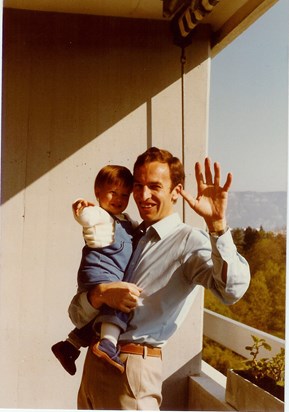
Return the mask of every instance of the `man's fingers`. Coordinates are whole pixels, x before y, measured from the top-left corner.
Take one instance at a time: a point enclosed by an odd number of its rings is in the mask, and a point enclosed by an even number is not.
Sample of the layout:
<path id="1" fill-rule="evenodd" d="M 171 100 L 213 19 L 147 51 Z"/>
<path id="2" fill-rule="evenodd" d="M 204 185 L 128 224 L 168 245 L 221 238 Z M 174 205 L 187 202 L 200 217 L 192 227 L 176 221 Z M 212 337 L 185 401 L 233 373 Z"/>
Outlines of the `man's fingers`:
<path id="1" fill-rule="evenodd" d="M 126 313 L 130 313 L 132 309 L 133 308 L 131 308 L 126 305 L 121 305 L 120 307 L 120 311 Z"/>
<path id="2" fill-rule="evenodd" d="M 211 170 L 211 163 L 210 158 L 207 157 L 205 160 L 205 168 L 206 184 L 208 185 L 212 185 L 213 183 L 212 173 Z"/>
<path id="3" fill-rule="evenodd" d="M 121 307 L 121 311 L 126 312 L 124 313 L 129 313 L 131 311 L 136 308 L 137 304 L 137 299 L 132 297 L 125 299 L 123 303 L 122 301 Z"/>
<path id="4" fill-rule="evenodd" d="M 139 296 L 140 296 L 141 293 L 143 289 L 132 283 L 126 282 L 121 282 L 120 285 L 120 287 L 124 289 L 124 291 L 132 295 Z"/>
<path id="5" fill-rule="evenodd" d="M 180 193 L 182 197 L 186 200 L 191 207 L 194 208 L 195 202 L 195 198 L 190 194 L 183 189 L 181 189 Z"/>
<path id="6" fill-rule="evenodd" d="M 216 186 L 220 186 L 221 175 L 220 166 L 218 162 L 215 162 L 214 165 L 214 174 L 215 172 L 214 181 L 214 185 Z"/>
<path id="7" fill-rule="evenodd" d="M 226 191 L 228 191 L 231 186 L 233 178 L 232 174 L 230 173 L 228 173 L 226 181 L 223 188 Z"/>
<path id="8" fill-rule="evenodd" d="M 198 186 L 199 185 L 204 183 L 204 178 L 202 172 L 201 165 L 198 161 L 195 165 L 195 175 Z"/>

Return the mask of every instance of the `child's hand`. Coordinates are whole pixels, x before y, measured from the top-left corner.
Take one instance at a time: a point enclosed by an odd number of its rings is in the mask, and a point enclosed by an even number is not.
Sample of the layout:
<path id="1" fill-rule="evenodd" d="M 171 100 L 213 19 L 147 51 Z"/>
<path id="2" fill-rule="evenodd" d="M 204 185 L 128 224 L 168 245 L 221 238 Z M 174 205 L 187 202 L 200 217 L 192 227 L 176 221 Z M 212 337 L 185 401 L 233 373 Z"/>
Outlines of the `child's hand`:
<path id="1" fill-rule="evenodd" d="M 77 201 L 73 203 L 72 207 L 76 216 L 79 216 L 80 211 L 84 209 L 86 207 L 90 206 L 94 206 L 94 204 L 84 199 L 78 199 Z"/>

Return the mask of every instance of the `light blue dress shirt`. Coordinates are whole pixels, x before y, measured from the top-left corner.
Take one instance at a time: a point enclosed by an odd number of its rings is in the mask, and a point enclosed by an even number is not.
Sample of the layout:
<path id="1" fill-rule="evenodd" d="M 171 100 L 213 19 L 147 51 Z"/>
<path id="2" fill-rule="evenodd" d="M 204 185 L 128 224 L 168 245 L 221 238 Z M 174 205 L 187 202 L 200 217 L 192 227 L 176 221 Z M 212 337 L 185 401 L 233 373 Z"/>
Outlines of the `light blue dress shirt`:
<path id="1" fill-rule="evenodd" d="M 220 298 L 223 303 L 232 304 L 239 300 L 248 288 L 250 280 L 250 273 L 247 261 L 237 253 L 230 231 L 217 238 L 208 235 L 205 231 L 194 228 L 182 222 L 178 214 L 174 213 L 149 227 L 145 234 L 140 240 L 131 260 L 127 271 L 125 280 L 136 284 L 143 289 L 137 307 L 134 311 L 126 332 L 120 336 L 120 341 L 143 343 L 161 347 L 179 327 L 189 311 L 195 298 L 198 284 L 209 289 Z M 81 327 L 95 316 L 98 312 L 88 302 L 85 294 L 78 294 L 73 299 L 69 309 L 70 316 L 73 322 L 77 327 Z M 222 269 L 225 261 L 227 265 L 227 280 L 225 284 L 222 280 Z"/>

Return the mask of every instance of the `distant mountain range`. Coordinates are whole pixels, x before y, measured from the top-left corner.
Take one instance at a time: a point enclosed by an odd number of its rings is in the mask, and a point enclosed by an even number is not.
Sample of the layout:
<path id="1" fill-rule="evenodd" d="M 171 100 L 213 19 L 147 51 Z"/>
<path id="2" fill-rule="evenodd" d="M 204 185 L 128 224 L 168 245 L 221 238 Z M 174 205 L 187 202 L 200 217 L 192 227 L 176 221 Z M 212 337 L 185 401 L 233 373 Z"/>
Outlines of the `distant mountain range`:
<path id="1" fill-rule="evenodd" d="M 255 192 L 249 191 L 247 192 L 229 192 L 229 200 L 227 217 L 228 223 L 231 228 L 245 228 L 249 226 L 253 228 L 260 228 L 261 225 L 265 231 L 278 231 L 286 228 L 287 222 L 287 192 Z"/>

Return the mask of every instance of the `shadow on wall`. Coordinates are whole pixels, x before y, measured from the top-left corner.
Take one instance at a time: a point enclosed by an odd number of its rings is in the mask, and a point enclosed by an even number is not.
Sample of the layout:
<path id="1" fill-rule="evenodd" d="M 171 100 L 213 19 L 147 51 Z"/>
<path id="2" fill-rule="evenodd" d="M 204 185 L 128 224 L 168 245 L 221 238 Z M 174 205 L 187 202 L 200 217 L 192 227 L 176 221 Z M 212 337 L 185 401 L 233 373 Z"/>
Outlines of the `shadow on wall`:
<path id="1" fill-rule="evenodd" d="M 168 21 L 136 20 L 94 16 L 37 12 L 4 9 L 3 59 L 2 194 L 3 203 L 112 126 L 145 102 L 150 103 L 150 99 L 175 81 L 180 77 L 180 49 L 173 44 Z M 147 119 L 148 146 L 150 141 L 150 119 Z M 193 69 L 188 61 L 187 70 Z"/>

